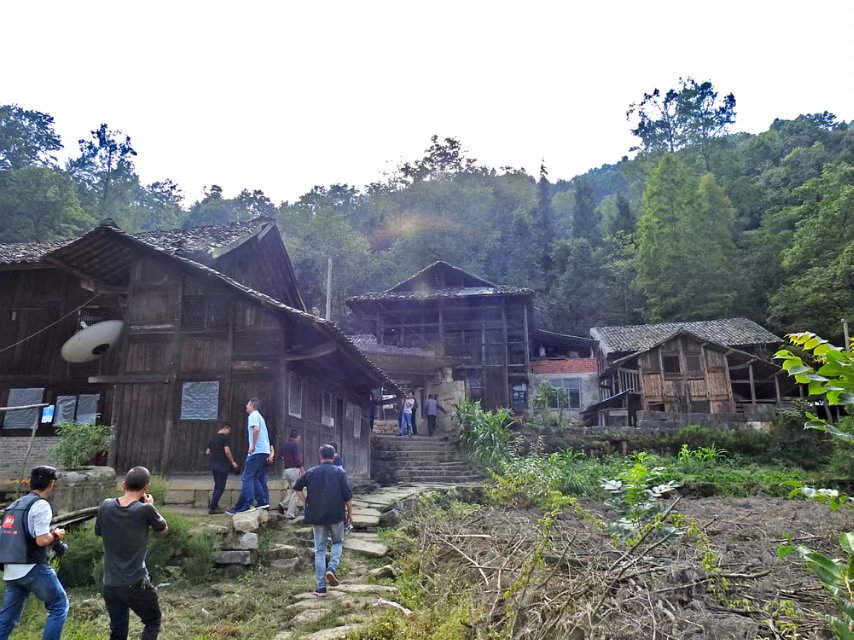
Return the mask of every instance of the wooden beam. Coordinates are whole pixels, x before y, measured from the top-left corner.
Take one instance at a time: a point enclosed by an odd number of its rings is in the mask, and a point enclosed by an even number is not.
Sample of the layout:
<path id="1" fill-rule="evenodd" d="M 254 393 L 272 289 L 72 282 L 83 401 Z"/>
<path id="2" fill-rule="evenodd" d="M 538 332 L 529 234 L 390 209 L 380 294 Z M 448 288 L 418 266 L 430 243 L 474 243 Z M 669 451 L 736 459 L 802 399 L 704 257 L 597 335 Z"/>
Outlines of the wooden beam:
<path id="1" fill-rule="evenodd" d="M 338 344 L 332 340 L 327 342 L 303 351 L 286 353 L 285 361 L 296 361 L 313 359 L 329 355 L 337 351 L 338 349 Z"/>
<path id="2" fill-rule="evenodd" d="M 131 374 L 105 375 L 91 376 L 87 379 L 90 384 L 155 384 L 160 383 L 165 384 L 170 382 L 170 376 L 164 373 L 156 374 L 147 374 L 143 373 L 137 374 L 129 373 Z"/>
<path id="3" fill-rule="evenodd" d="M 0 411 L 9 411 L 24 410 L 44 407 L 49 406 L 48 403 L 38 403 L 40 404 L 35 404 L 16 406 L 0 407 Z"/>

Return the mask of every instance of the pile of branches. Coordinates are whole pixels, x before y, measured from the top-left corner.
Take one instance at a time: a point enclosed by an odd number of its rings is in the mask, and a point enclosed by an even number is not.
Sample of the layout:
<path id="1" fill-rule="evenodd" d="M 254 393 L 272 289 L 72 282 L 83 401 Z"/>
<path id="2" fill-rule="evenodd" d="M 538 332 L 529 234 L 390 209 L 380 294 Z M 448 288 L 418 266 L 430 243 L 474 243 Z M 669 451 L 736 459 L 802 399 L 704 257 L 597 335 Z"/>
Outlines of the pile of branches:
<path id="1" fill-rule="evenodd" d="M 752 587 L 770 572 L 759 565 L 736 567 L 710 566 L 708 552 L 691 534 L 669 539 L 646 535 L 628 545 L 618 545 L 586 514 L 563 512 L 559 517 L 530 510 L 513 510 L 485 507 L 467 515 L 448 519 L 424 518 L 409 530 L 418 532 L 416 551 L 425 587 L 440 602 L 467 590 L 479 618 L 471 622 L 472 638 L 500 637 L 515 640 L 618 638 L 790 638 L 780 620 L 767 613 L 781 595 Z M 826 638 L 821 621 L 813 614 L 807 619 L 796 613 L 798 638 Z M 822 591 L 799 592 L 805 612 L 826 601 Z"/>

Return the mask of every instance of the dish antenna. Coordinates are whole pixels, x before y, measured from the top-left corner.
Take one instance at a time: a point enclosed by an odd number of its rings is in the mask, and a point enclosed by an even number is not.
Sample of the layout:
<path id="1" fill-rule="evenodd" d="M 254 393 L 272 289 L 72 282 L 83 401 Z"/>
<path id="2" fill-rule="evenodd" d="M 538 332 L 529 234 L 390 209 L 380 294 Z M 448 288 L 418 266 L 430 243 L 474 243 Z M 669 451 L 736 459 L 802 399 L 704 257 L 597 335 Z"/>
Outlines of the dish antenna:
<path id="1" fill-rule="evenodd" d="M 124 322 L 117 320 L 110 320 L 101 322 L 85 328 L 77 333 L 64 343 L 61 349 L 61 357 L 69 363 L 83 363 L 95 360 L 102 356 L 117 343 L 120 337 Z"/>

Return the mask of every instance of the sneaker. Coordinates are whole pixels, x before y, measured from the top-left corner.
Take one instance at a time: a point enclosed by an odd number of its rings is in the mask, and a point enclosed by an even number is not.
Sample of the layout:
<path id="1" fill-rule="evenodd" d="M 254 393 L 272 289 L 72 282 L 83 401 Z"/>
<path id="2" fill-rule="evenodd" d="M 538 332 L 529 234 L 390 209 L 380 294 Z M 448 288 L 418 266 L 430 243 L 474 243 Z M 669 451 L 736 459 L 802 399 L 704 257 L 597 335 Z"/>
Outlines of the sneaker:
<path id="1" fill-rule="evenodd" d="M 345 525 L 344 530 L 344 534 L 345 536 L 349 534 L 353 529 L 353 524 L 349 523 Z"/>
<path id="2" fill-rule="evenodd" d="M 270 504 L 265 504 L 261 505 L 259 505 L 258 504 L 257 509 L 269 509 Z"/>
<path id="3" fill-rule="evenodd" d="M 329 586 L 336 587 L 340 585 L 340 581 L 338 580 L 334 570 L 330 569 L 325 572 L 325 578 Z"/>
<path id="4" fill-rule="evenodd" d="M 223 512 L 227 515 L 232 516 L 236 515 L 237 512 L 232 509 L 228 509 Z"/>
<path id="5" fill-rule="evenodd" d="M 323 597 L 327 596 L 327 592 L 326 588 L 319 588 L 315 590 L 314 595 L 317 597 Z"/>
<path id="6" fill-rule="evenodd" d="M 243 511 L 253 511 L 257 508 L 254 506 L 249 506 L 248 508 Z"/>

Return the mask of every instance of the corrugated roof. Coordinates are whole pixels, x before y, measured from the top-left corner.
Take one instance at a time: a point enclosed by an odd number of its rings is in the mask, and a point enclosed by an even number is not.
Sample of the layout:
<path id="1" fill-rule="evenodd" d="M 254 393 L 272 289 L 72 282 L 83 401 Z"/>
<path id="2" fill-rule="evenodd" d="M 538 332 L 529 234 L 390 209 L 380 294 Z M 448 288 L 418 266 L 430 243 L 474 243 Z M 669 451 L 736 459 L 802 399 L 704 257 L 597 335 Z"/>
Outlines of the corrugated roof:
<path id="1" fill-rule="evenodd" d="M 127 235 L 143 242 L 161 251 L 176 255 L 191 255 L 200 260 L 205 253 L 211 256 L 216 252 L 233 244 L 238 244 L 243 240 L 259 232 L 268 224 L 273 224 L 272 220 L 261 216 L 253 219 L 218 225 L 208 225 L 194 228 L 151 231 Z M 67 241 L 0 244 L 0 264 L 34 264 L 42 261 L 45 255 L 69 244 L 80 238 L 75 238 Z"/>
<path id="2" fill-rule="evenodd" d="M 777 343 L 782 342 L 780 338 L 750 319 L 744 318 L 731 318 L 716 320 L 638 325 L 601 327 L 591 328 L 590 335 L 598 341 L 603 352 L 608 353 L 634 352 L 648 349 L 680 331 L 687 331 L 702 339 L 732 347 Z"/>

